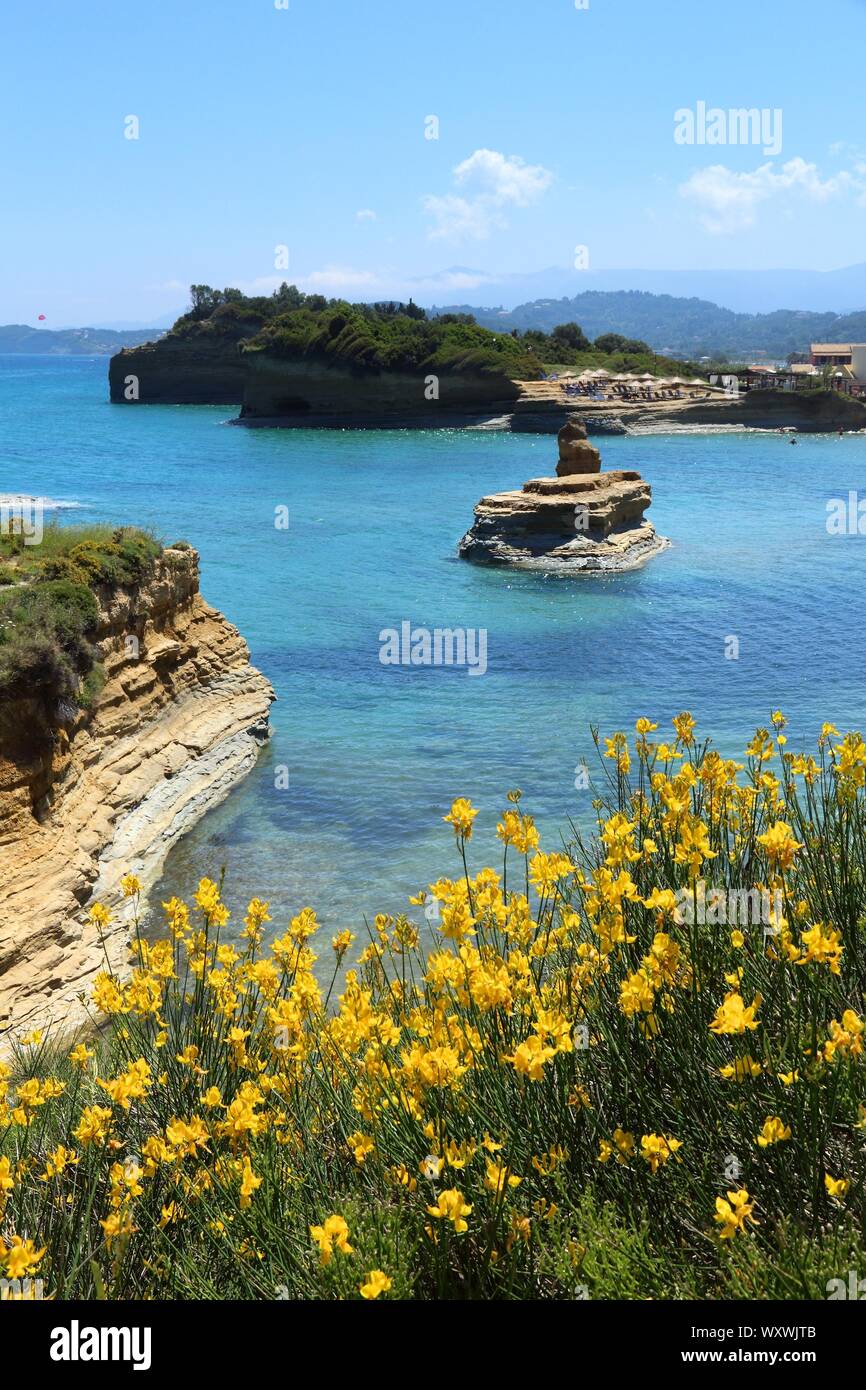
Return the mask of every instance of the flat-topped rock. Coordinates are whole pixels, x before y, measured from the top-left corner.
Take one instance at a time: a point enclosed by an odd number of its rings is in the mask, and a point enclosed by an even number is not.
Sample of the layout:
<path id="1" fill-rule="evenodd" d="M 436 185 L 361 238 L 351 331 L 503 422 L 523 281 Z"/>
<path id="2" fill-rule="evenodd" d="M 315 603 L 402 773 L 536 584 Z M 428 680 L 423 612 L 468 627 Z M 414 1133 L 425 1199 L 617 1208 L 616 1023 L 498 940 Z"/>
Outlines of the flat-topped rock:
<path id="1" fill-rule="evenodd" d="M 474 524 L 460 542 L 459 556 L 474 562 L 568 573 L 617 572 L 634 569 L 670 544 L 658 535 L 643 515 L 651 503 L 651 487 L 636 470 L 600 471 L 600 452 L 588 443 L 581 423 L 569 421 L 559 434 L 560 456 L 556 477 L 529 479 L 521 490 L 498 493 L 482 498 L 476 507 Z M 592 462 L 585 450 L 596 456 L 599 468 L 582 466 Z"/>
<path id="2" fill-rule="evenodd" d="M 634 470 L 612 470 L 592 475 L 572 475 L 553 477 L 545 477 L 529 480 L 523 485 L 522 492 L 547 494 L 552 493 L 590 492 L 609 487 L 616 482 L 642 482 L 641 474 Z"/>

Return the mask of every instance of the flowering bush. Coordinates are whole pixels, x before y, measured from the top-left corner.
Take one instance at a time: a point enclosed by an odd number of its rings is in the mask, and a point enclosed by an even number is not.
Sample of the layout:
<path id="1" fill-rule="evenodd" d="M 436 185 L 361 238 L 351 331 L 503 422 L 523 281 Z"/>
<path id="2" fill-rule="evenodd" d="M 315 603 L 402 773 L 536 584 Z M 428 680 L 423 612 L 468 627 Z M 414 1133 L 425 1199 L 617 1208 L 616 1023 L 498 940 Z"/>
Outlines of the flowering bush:
<path id="1" fill-rule="evenodd" d="M 38 1273 L 48 1296 L 319 1298 L 825 1297 L 825 1287 L 863 1255 L 866 1103 L 863 1006 L 866 986 L 866 743 L 825 725 L 814 757 L 788 753 L 780 714 L 750 742 L 743 764 L 727 760 L 696 737 L 692 716 L 681 714 L 667 743 L 648 720 L 605 741 L 597 836 L 546 852 L 515 791 L 498 824 L 502 864 L 473 873 L 468 866 L 476 809 L 460 797 L 449 812 L 460 870 L 412 899 L 435 925 L 432 947 L 408 916 L 377 916 L 354 968 L 345 971 L 353 934 L 333 936 L 328 972 L 309 946 L 318 922 L 308 907 L 268 941 L 269 905 L 255 899 L 235 931 L 219 885 L 203 879 L 191 903 L 166 902 L 166 939 L 137 939 L 129 978 L 100 974 L 92 994 L 99 1028 L 62 1055 L 38 1034 L 21 1040 L 1 1075 L 9 1096 L 0 1106 L 0 1269 L 9 1279 Z M 112 906 L 92 910 L 93 931 L 106 930 Z M 140 885 L 130 876 L 123 890 L 137 901 Z"/>

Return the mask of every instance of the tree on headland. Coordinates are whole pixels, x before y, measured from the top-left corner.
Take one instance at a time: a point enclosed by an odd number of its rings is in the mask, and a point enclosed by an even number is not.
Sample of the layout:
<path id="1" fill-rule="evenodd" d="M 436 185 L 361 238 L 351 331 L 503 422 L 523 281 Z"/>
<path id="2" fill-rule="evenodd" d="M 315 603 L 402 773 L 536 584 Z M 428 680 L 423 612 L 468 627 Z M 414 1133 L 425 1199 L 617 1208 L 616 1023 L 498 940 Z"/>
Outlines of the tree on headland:
<path id="1" fill-rule="evenodd" d="M 651 353 L 652 350 L 647 343 L 642 340 L 631 338 L 615 333 L 609 333 L 598 336 L 594 341 L 595 348 L 606 353 L 621 352 L 643 354 Z"/>
<path id="2" fill-rule="evenodd" d="M 190 314 L 199 319 L 206 317 L 224 301 L 220 293 L 207 284 L 192 284 L 190 288 Z"/>
<path id="3" fill-rule="evenodd" d="M 567 348 L 579 350 L 586 350 L 590 345 L 589 340 L 579 325 L 574 321 L 561 324 L 554 328 L 551 337 L 555 345 L 561 344 Z"/>

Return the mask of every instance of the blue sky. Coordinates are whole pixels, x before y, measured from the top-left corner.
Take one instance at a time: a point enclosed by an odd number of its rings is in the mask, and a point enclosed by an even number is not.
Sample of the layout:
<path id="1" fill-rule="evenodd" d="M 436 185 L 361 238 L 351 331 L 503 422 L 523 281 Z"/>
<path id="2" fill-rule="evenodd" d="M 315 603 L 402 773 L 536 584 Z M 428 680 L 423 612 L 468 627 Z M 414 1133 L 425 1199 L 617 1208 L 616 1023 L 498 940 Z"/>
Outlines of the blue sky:
<path id="1" fill-rule="evenodd" d="M 413 292 L 419 300 L 485 302 L 485 279 L 572 264 L 577 245 L 587 247 L 591 268 L 834 268 L 866 259 L 866 123 L 861 92 L 866 10 L 863 0 L 729 0 L 722 6 L 686 0 L 589 0 L 588 10 L 564 0 L 295 0 L 283 11 L 270 0 L 39 0 L 6 0 L 0 35 L 0 119 L 4 213 L 0 227 L 0 322 L 34 322 L 41 311 L 50 325 L 151 319 L 183 305 L 190 280 L 269 289 L 281 279 L 355 299 Z M 782 150 L 771 156 L 752 144 L 684 145 L 674 141 L 674 111 L 710 107 L 782 110 Z M 141 122 L 137 141 L 124 138 L 124 119 L 133 114 Z M 275 269 L 275 246 L 289 247 L 289 271 Z M 439 139 L 425 139 L 425 118 L 438 116 Z"/>

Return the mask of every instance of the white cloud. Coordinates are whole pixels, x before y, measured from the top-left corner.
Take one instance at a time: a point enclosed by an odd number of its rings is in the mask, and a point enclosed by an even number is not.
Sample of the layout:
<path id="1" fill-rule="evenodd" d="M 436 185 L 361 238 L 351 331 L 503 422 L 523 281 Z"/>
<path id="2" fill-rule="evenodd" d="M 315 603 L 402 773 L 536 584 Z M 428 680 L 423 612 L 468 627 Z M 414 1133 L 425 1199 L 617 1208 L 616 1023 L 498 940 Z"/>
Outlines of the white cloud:
<path id="1" fill-rule="evenodd" d="M 435 273 L 420 277 L 413 283 L 417 286 L 430 290 L 473 290 L 491 282 L 494 277 L 489 276 L 484 273 L 467 270 L 454 269 Z"/>
<path id="2" fill-rule="evenodd" d="M 235 280 L 231 282 L 244 293 L 251 296 L 266 295 L 278 289 L 284 282 L 292 283 L 309 292 L 338 294 L 356 289 L 377 288 L 380 278 L 372 271 L 360 270 L 350 267 L 330 264 L 305 275 L 294 274 L 288 271 L 273 275 L 258 277 L 252 280 Z"/>
<path id="3" fill-rule="evenodd" d="M 307 275 L 297 277 L 296 282 L 299 287 L 321 293 L 328 291 L 340 293 L 345 290 L 370 289 L 377 287 L 380 283 L 379 278 L 374 272 L 336 265 L 328 265 L 322 269 L 313 271 Z"/>
<path id="4" fill-rule="evenodd" d="M 816 165 L 797 157 L 783 164 L 777 172 L 770 161 L 749 172 L 736 172 L 721 164 L 709 166 L 694 173 L 679 189 L 680 195 L 696 205 L 702 223 L 709 232 L 716 234 L 730 233 L 747 229 L 755 224 L 758 206 L 770 200 L 788 194 L 795 194 L 814 202 L 823 202 L 845 193 L 855 193 L 861 202 L 866 196 L 866 184 L 861 177 L 844 170 L 823 180 Z"/>
<path id="5" fill-rule="evenodd" d="M 225 282 L 241 290 L 245 294 L 249 296 L 259 296 L 268 294 L 278 289 L 281 284 L 291 279 L 287 271 L 280 274 L 257 277 L 251 280 L 232 280 Z"/>
<path id="6" fill-rule="evenodd" d="M 356 220 L 360 222 L 371 221 L 377 220 L 377 215 L 374 210 L 367 208 L 362 208 L 355 213 Z"/>
<path id="7" fill-rule="evenodd" d="M 505 213 L 508 208 L 529 206 L 543 196 L 553 180 L 553 173 L 540 165 L 528 165 L 520 156 L 509 156 L 487 149 L 479 149 L 455 167 L 453 174 L 457 191 L 439 195 L 427 195 L 424 199 L 425 210 L 435 221 L 429 233 L 430 238 L 485 240 L 493 230 L 507 225 Z"/>

